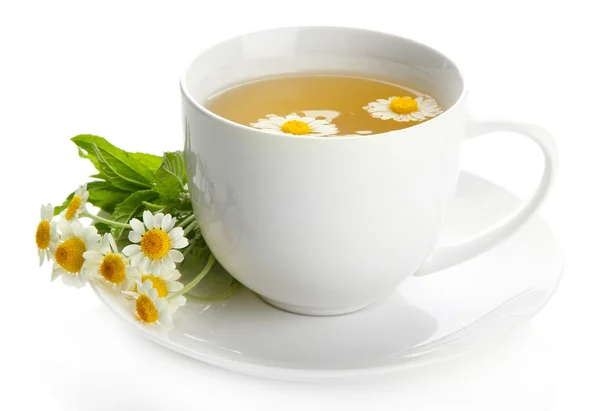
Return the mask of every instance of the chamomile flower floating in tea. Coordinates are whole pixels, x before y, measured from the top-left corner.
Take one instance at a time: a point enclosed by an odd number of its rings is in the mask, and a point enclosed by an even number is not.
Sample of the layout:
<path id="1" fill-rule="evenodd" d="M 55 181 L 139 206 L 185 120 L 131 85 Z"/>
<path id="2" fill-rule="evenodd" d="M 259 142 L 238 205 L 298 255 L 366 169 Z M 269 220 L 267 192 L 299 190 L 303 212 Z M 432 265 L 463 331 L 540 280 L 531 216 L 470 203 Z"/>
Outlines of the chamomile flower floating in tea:
<path id="1" fill-rule="evenodd" d="M 293 112 L 285 117 L 280 117 L 273 114 L 267 114 L 265 119 L 259 119 L 257 123 L 251 123 L 250 126 L 269 132 L 283 134 L 321 136 L 328 136 L 336 134 L 338 130 L 336 126 L 327 120 L 323 119 L 317 119 L 313 117 L 302 117 Z"/>
<path id="2" fill-rule="evenodd" d="M 52 281 L 61 276 L 64 283 L 69 286 L 80 287 L 86 283 L 86 278 L 82 270 L 85 261 L 84 254 L 87 250 L 92 250 L 99 246 L 100 237 L 95 227 L 83 227 L 81 223 L 77 220 L 72 221 L 62 220 L 57 224 L 60 231 L 60 238 L 54 254 L 54 263 L 52 275 Z"/>
<path id="3" fill-rule="evenodd" d="M 85 262 L 84 268 L 86 276 L 101 285 L 120 291 L 126 290 L 130 282 L 134 279 L 137 272 L 136 268 L 130 265 L 126 257 L 119 252 L 113 237 L 110 233 L 105 233 L 99 246 L 97 249 L 86 251 L 83 255 Z"/>
<path id="4" fill-rule="evenodd" d="M 139 220 L 134 218 L 129 222 L 132 229 L 129 233 L 129 240 L 135 244 L 129 245 L 123 249 L 123 253 L 131 258 L 132 265 L 138 266 L 142 271 L 157 275 L 167 272 L 173 271 L 176 267 L 175 263 L 179 263 L 183 261 L 183 254 L 178 250 L 188 245 L 188 240 L 184 235 L 184 230 L 180 227 L 174 227 L 177 220 L 169 214 L 165 215 L 161 213 L 153 214 L 146 210 L 143 214 L 143 223 Z"/>
<path id="5" fill-rule="evenodd" d="M 89 193 L 87 190 L 87 183 L 82 186 L 78 187 L 73 196 L 64 213 L 64 218 L 70 221 L 78 217 L 85 209 L 85 205 L 89 197 Z"/>
<path id="6" fill-rule="evenodd" d="M 182 290 L 184 287 L 182 283 L 178 281 L 182 274 L 176 269 L 166 274 L 161 274 L 157 276 L 150 274 L 146 274 L 142 275 L 138 269 L 137 275 L 139 280 L 135 282 L 131 291 L 137 292 L 137 286 L 138 282 L 145 283 L 146 281 L 150 281 L 152 286 L 157 292 L 159 298 L 168 298 L 169 309 L 172 314 L 180 307 L 186 304 L 186 298 L 182 295 L 173 295 Z"/>
<path id="7" fill-rule="evenodd" d="M 158 292 L 153 286 L 151 280 L 147 280 L 143 282 L 139 281 L 136 284 L 136 291 L 124 291 L 123 293 L 132 297 L 135 301 L 134 316 L 140 321 L 146 324 L 153 325 L 159 325 L 166 328 L 170 328 L 172 324 L 172 316 L 169 309 L 169 305 L 165 299 L 158 296 Z"/>
<path id="8" fill-rule="evenodd" d="M 45 259 L 49 261 L 53 258 L 54 250 L 58 237 L 56 221 L 53 221 L 53 208 L 51 204 L 41 205 L 40 221 L 37 227 L 35 235 L 37 250 L 38 248 L 39 262 L 40 266 L 42 265 Z"/>
<path id="9" fill-rule="evenodd" d="M 387 99 L 379 99 L 375 102 L 372 102 L 362 108 L 369 112 L 372 117 L 384 120 L 392 119 L 398 122 L 423 121 L 423 120 L 434 117 L 444 112 L 437 104 L 434 98 L 424 96 L 420 96 L 415 98 L 407 97 L 398 97 L 394 96 Z"/>

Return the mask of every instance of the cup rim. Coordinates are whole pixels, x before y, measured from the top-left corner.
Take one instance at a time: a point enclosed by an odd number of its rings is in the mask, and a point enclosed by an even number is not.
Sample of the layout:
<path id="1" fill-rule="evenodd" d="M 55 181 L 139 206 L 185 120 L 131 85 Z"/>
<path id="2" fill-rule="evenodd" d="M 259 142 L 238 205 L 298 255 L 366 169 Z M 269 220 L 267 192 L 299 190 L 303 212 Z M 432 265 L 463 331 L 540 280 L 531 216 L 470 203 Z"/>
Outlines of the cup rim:
<path id="1" fill-rule="evenodd" d="M 431 123 L 438 124 L 440 118 L 445 118 L 459 106 L 466 98 L 468 87 L 463 71 L 448 55 L 424 43 L 402 36 L 386 32 L 358 27 L 342 26 L 308 25 L 310 26 L 282 26 L 247 32 L 230 37 L 206 47 L 192 58 L 180 78 L 179 83 L 181 92 L 191 105 L 209 117 L 244 131 L 259 135 L 298 140 L 343 141 L 359 139 L 371 140 L 375 138 L 382 138 L 400 133 L 404 134 L 418 128 L 423 128 Z M 425 49 L 433 53 L 437 53 L 453 64 L 462 82 L 462 90 L 460 95 L 450 107 L 435 117 L 423 122 L 402 129 L 369 135 L 334 136 L 326 138 L 319 136 L 304 135 L 300 138 L 295 135 L 280 133 L 273 133 L 238 123 L 216 114 L 211 111 L 194 99 L 187 88 L 185 80 L 194 62 L 208 51 L 232 40 L 245 37 L 253 34 L 275 32 L 283 30 L 292 30 L 294 29 L 336 29 L 381 35 L 403 40 Z"/>

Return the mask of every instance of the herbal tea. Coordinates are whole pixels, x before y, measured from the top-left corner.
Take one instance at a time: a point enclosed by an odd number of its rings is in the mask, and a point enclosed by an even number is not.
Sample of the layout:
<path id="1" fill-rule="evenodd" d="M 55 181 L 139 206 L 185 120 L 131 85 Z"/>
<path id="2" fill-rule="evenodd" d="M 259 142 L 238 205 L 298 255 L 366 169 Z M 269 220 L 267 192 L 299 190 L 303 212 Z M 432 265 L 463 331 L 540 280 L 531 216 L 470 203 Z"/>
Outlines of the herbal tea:
<path id="1" fill-rule="evenodd" d="M 420 123 L 438 115 L 443 111 L 434 98 L 410 88 L 386 82 L 364 78 L 339 75 L 325 75 L 310 74 L 304 75 L 273 77 L 250 82 L 229 88 L 210 97 L 206 105 L 209 110 L 218 115 L 240 124 L 271 132 L 298 135 L 328 136 L 367 135 L 381 133 L 406 128 Z"/>

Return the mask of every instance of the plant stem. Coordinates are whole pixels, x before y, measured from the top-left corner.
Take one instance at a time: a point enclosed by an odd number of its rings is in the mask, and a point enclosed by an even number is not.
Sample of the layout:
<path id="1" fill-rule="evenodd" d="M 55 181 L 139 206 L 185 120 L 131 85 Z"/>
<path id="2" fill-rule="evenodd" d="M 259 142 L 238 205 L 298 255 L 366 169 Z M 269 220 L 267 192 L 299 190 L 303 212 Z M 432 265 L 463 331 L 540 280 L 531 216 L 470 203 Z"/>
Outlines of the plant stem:
<path id="1" fill-rule="evenodd" d="M 131 228 L 129 224 L 127 224 L 108 219 L 92 214 L 86 209 L 84 209 L 83 213 L 82 211 L 82 216 L 87 217 L 93 220 L 94 221 L 106 224 L 113 227 L 117 227 L 124 228 L 128 229 Z"/>
<path id="2" fill-rule="evenodd" d="M 198 284 L 208 273 L 212 267 L 215 261 L 215 257 L 211 254 L 208 259 L 207 263 L 201 272 L 191 281 L 180 290 L 177 292 L 165 298 L 169 299 L 174 298 L 188 292 Z"/>
<path id="3" fill-rule="evenodd" d="M 194 221 L 191 223 L 185 228 L 183 233 L 185 237 L 191 230 L 192 230 L 197 227 L 197 223 Z"/>
<path id="4" fill-rule="evenodd" d="M 195 216 L 193 213 L 190 215 L 182 221 L 179 225 L 181 227 L 187 226 L 190 222 L 194 221 L 195 217 Z"/>

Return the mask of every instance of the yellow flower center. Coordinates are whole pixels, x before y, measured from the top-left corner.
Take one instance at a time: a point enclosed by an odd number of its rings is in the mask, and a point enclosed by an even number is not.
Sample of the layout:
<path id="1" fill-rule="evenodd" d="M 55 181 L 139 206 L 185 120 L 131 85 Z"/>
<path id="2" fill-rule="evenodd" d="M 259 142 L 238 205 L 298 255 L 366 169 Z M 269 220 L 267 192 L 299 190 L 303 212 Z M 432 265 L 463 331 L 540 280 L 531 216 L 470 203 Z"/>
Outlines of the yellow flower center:
<path id="1" fill-rule="evenodd" d="M 171 242 L 167 233 L 160 229 L 155 228 L 148 231 L 143 235 L 141 242 L 141 247 L 144 254 L 151 259 L 161 259 L 168 253 L 171 248 Z"/>
<path id="2" fill-rule="evenodd" d="M 38 249 L 43 250 L 49 248 L 50 238 L 50 224 L 48 220 L 42 220 L 38 225 L 36 232 L 36 242 Z"/>
<path id="3" fill-rule="evenodd" d="M 167 284 L 166 281 L 160 278 L 153 275 L 143 275 L 141 281 L 143 284 L 146 280 L 150 280 L 154 289 L 158 292 L 158 297 L 163 298 L 167 296 L 168 294 Z M 133 291 L 137 293 L 137 285 L 134 285 Z"/>
<path id="4" fill-rule="evenodd" d="M 75 274 L 79 272 L 84 262 L 84 258 L 83 255 L 86 250 L 85 244 L 81 238 L 73 237 L 60 244 L 56 249 L 55 256 L 55 260 L 62 268 L 71 273 Z"/>
<path id="5" fill-rule="evenodd" d="M 115 284 L 119 284 L 123 282 L 126 278 L 126 273 L 125 264 L 122 257 L 119 255 L 114 253 L 110 253 L 105 255 L 99 269 L 100 274 L 108 281 Z"/>
<path id="6" fill-rule="evenodd" d="M 418 110 L 418 105 L 416 101 L 409 97 L 397 97 L 390 102 L 389 107 L 392 111 L 398 114 L 408 114 L 414 112 Z"/>
<path id="7" fill-rule="evenodd" d="M 152 301 L 147 295 L 142 295 L 137 298 L 136 303 L 136 310 L 138 315 L 143 322 L 148 323 L 155 323 L 158 319 L 158 311 L 156 307 Z"/>
<path id="8" fill-rule="evenodd" d="M 65 219 L 69 220 L 73 219 L 76 215 L 76 214 L 82 203 L 81 200 L 80 196 L 76 195 L 75 195 L 70 202 L 65 214 Z"/>
<path id="9" fill-rule="evenodd" d="M 297 135 L 301 135 L 308 134 L 311 132 L 310 128 L 308 124 L 302 121 L 296 120 L 288 121 L 282 125 L 281 130 L 285 133 Z"/>

